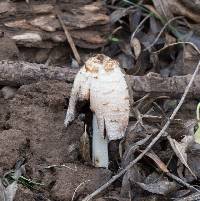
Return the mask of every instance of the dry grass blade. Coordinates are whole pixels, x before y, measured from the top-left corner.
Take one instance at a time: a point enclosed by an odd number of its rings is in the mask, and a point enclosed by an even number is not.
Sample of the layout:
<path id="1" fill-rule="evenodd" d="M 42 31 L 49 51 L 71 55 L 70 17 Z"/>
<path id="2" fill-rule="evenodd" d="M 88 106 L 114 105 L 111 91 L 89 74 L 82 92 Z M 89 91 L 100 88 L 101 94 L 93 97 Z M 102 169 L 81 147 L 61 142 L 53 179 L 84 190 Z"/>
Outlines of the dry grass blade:
<path id="1" fill-rule="evenodd" d="M 143 158 L 143 157 L 153 146 L 160 138 L 165 132 L 166 130 L 169 126 L 171 122 L 174 118 L 177 113 L 181 107 L 190 89 L 197 74 L 199 70 L 200 66 L 200 60 L 191 78 L 189 83 L 185 89 L 184 94 L 183 94 L 179 103 L 174 110 L 168 121 L 166 123 L 162 129 L 158 134 L 147 147 L 135 160 L 131 161 L 129 165 L 118 173 L 117 175 L 113 176 L 110 180 L 95 191 L 89 195 L 84 198 L 83 201 L 88 201 L 90 200 L 108 187 L 115 181 L 119 178 L 136 163 Z M 199 190 L 193 187 L 191 185 L 190 188 L 194 189 L 197 191 Z M 198 52 L 200 52 L 199 49 Z"/>
<path id="2" fill-rule="evenodd" d="M 169 20 L 163 27 L 155 39 L 151 45 L 144 49 L 144 51 L 148 50 L 149 49 L 154 46 L 154 45 L 158 40 L 163 32 L 169 24 L 175 20 L 183 18 L 182 16 L 177 16 L 179 17 L 175 17 Z"/>
<path id="3" fill-rule="evenodd" d="M 157 54 L 166 49 L 172 46 L 174 46 L 180 44 L 187 44 L 191 45 L 200 55 L 200 50 L 199 49 L 194 43 L 188 42 L 175 42 L 177 43 L 172 43 L 166 46 L 165 46 L 162 48 L 154 52 L 153 53 Z"/>
<path id="4" fill-rule="evenodd" d="M 140 23 L 132 34 L 131 37 L 130 43 L 132 43 L 133 38 L 134 40 L 135 35 L 143 24 L 152 14 L 153 13 L 151 13 L 147 15 Z"/>

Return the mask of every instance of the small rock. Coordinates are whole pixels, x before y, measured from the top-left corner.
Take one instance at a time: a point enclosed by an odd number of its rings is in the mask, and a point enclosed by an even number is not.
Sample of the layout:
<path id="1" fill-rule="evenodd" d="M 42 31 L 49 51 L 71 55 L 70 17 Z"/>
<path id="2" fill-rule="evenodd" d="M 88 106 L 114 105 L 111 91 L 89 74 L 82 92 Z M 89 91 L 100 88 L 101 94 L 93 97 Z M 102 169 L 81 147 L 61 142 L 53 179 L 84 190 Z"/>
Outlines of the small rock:
<path id="1" fill-rule="evenodd" d="M 8 86 L 6 86 L 2 88 L 1 91 L 4 98 L 5 99 L 10 99 L 14 97 L 17 91 L 17 88 Z"/>

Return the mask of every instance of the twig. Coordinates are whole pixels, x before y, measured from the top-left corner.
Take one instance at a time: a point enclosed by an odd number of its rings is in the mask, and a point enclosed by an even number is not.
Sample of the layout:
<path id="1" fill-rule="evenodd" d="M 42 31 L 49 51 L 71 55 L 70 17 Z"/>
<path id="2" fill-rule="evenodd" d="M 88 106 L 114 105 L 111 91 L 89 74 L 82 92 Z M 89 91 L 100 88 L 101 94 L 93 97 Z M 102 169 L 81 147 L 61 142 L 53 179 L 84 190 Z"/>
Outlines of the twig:
<path id="1" fill-rule="evenodd" d="M 133 42 L 132 41 L 135 36 L 135 35 L 144 22 L 153 14 L 151 13 L 147 15 L 140 23 L 136 28 L 134 32 L 133 32 L 131 36 L 131 40 L 129 41 Z"/>
<path id="2" fill-rule="evenodd" d="M 167 49 L 169 47 L 174 46 L 180 44 L 187 44 L 191 45 L 200 55 L 200 50 L 199 49 L 194 43 L 188 42 L 183 42 L 179 41 L 181 42 L 172 43 L 166 46 L 165 46 L 162 48 L 158 50 L 153 52 L 154 53 L 156 54 L 159 53 L 165 49 Z"/>
<path id="3" fill-rule="evenodd" d="M 160 116 L 148 115 L 144 114 L 143 116 L 143 120 L 145 120 L 151 123 L 159 123 L 165 119 L 166 121 L 166 117 Z M 179 124 L 177 123 L 182 123 L 183 122 L 182 119 L 175 119 L 170 123 Z"/>
<path id="4" fill-rule="evenodd" d="M 118 27 L 112 31 L 111 35 L 112 37 L 115 33 L 116 35 L 116 31 L 117 32 L 123 28 L 124 27 L 120 26 Z"/>
<path id="5" fill-rule="evenodd" d="M 124 174 L 125 174 L 127 170 L 128 170 L 135 164 L 140 160 L 143 158 L 143 157 L 153 146 L 160 138 L 165 132 L 166 130 L 169 126 L 171 122 L 172 121 L 182 105 L 185 99 L 187 94 L 188 94 L 189 90 L 193 83 L 194 79 L 198 72 L 200 67 L 200 60 L 191 78 L 189 83 L 185 89 L 184 94 L 183 94 L 179 103 L 174 110 L 172 114 L 162 129 L 158 134 L 146 148 L 135 160 L 131 161 L 129 165 L 128 165 L 116 175 L 114 176 L 107 182 L 95 191 L 89 195 L 85 197 L 82 201 L 88 201 L 90 200 L 108 187 L 115 181 L 119 178 Z M 199 50 L 198 52 L 200 52 Z"/>
<path id="6" fill-rule="evenodd" d="M 145 51 L 149 49 L 154 46 L 154 45 L 158 40 L 163 32 L 169 24 L 173 21 L 184 17 L 180 16 L 177 16 L 179 17 L 175 17 L 169 20 L 163 27 L 153 42 L 154 43 L 152 43 L 147 47 L 142 51 Z"/>
<path id="7" fill-rule="evenodd" d="M 196 201 L 200 200 L 200 193 L 194 193 L 191 195 L 187 196 L 183 198 L 184 197 L 177 199 L 174 200 L 176 201 L 195 201 L 196 199 Z"/>
<path id="8" fill-rule="evenodd" d="M 134 146 L 133 144 L 129 149 L 127 154 L 126 155 L 124 160 L 126 160 L 132 151 L 133 150 L 134 150 L 140 146 L 144 144 L 149 140 L 152 135 L 147 135 L 144 139 L 140 140 L 135 143 L 134 142 Z"/>
<path id="9" fill-rule="evenodd" d="M 142 105 L 146 99 L 147 99 L 151 96 L 150 95 L 149 93 L 147 94 L 138 100 L 133 103 L 133 107 L 134 106 L 138 104 L 139 106 L 139 104 Z"/>
<path id="10" fill-rule="evenodd" d="M 78 185 L 75 190 L 72 197 L 71 201 L 73 201 L 75 197 L 76 193 L 81 186 L 90 181 L 92 180 L 87 180 L 83 182 Z"/>
<path id="11" fill-rule="evenodd" d="M 63 21 L 61 15 L 62 17 L 61 12 L 57 6 L 55 9 L 55 12 L 62 27 L 65 33 L 67 39 L 69 43 L 74 55 L 76 59 L 79 64 L 81 63 L 81 59 L 75 45 L 73 40 L 68 30 Z"/>
<path id="12" fill-rule="evenodd" d="M 184 186 L 186 186 L 186 187 L 196 191 L 199 193 L 200 193 L 200 190 L 198 189 L 186 182 L 181 179 L 173 174 L 169 172 L 168 172 L 165 174 L 171 178 Z"/>
<path id="13" fill-rule="evenodd" d="M 58 167 L 59 168 L 64 167 L 74 171 L 77 171 L 77 169 L 76 165 L 74 169 L 64 164 L 60 165 L 52 165 L 45 167 L 45 169 L 49 169 L 54 167 Z"/>

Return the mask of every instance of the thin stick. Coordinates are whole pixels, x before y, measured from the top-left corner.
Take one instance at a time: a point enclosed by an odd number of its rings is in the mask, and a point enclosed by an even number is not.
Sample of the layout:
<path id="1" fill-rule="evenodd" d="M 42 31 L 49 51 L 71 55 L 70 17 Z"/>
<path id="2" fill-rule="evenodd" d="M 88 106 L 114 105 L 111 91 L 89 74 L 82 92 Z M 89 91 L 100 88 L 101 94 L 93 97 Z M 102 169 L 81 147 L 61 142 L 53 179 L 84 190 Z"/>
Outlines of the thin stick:
<path id="1" fill-rule="evenodd" d="M 152 135 L 147 135 L 145 138 L 137 142 L 132 146 L 131 147 L 128 151 L 128 153 L 126 155 L 124 160 L 126 160 L 128 156 L 130 156 L 131 151 L 134 149 L 135 149 L 140 146 L 144 144 L 149 140 Z"/>
<path id="2" fill-rule="evenodd" d="M 49 169 L 54 167 L 55 169 L 56 167 L 59 168 L 63 167 L 74 171 L 77 171 L 77 169 L 76 165 L 74 169 L 64 164 L 60 164 L 62 165 L 52 165 L 45 167 L 45 169 Z"/>
<path id="3" fill-rule="evenodd" d="M 144 22 L 153 14 L 151 13 L 147 15 L 139 24 L 136 28 L 134 32 L 133 32 L 131 36 L 131 40 L 129 41 L 132 41 L 135 36 L 135 35 Z"/>
<path id="4" fill-rule="evenodd" d="M 76 193 L 81 186 L 90 181 L 92 180 L 87 180 L 83 182 L 78 185 L 75 190 L 72 197 L 71 201 L 75 201 L 74 200 Z"/>
<path id="5" fill-rule="evenodd" d="M 55 10 L 55 12 L 62 27 L 65 33 L 67 39 L 69 43 L 74 55 L 76 59 L 79 64 L 81 63 L 81 59 L 75 45 L 73 40 L 69 32 L 62 19 L 61 10 L 60 12 L 59 8 L 56 7 Z"/>
<path id="6" fill-rule="evenodd" d="M 177 16 L 179 17 L 175 17 L 169 20 L 163 27 L 155 39 L 152 44 L 151 44 L 143 50 L 145 51 L 151 48 L 152 46 L 153 48 L 153 46 L 158 40 L 163 32 L 169 24 L 173 21 L 184 17 L 181 16 Z"/>
<path id="7" fill-rule="evenodd" d="M 199 49 L 194 43 L 188 42 L 175 42 L 177 43 L 172 43 L 166 46 L 165 46 L 162 48 L 152 53 L 156 53 L 154 54 L 159 53 L 169 47 L 174 46 L 180 44 L 187 44 L 191 45 L 200 55 L 200 50 Z"/>
<path id="8" fill-rule="evenodd" d="M 82 201 L 88 201 L 90 200 L 108 187 L 115 181 L 119 178 L 124 174 L 125 174 L 127 170 L 128 170 L 135 164 L 140 160 L 143 158 L 143 157 L 153 146 L 160 138 L 165 132 L 166 130 L 169 126 L 171 122 L 172 121 L 182 105 L 185 99 L 187 94 L 188 94 L 189 90 L 193 83 L 194 79 L 198 72 L 200 67 L 200 60 L 191 78 L 189 83 L 185 89 L 184 94 L 183 94 L 179 103 L 174 110 L 172 114 L 162 129 L 158 134 L 146 148 L 135 160 L 131 161 L 129 165 L 124 169 L 120 171 L 117 175 L 113 176 L 110 180 L 95 191 L 89 195 L 85 197 Z"/>

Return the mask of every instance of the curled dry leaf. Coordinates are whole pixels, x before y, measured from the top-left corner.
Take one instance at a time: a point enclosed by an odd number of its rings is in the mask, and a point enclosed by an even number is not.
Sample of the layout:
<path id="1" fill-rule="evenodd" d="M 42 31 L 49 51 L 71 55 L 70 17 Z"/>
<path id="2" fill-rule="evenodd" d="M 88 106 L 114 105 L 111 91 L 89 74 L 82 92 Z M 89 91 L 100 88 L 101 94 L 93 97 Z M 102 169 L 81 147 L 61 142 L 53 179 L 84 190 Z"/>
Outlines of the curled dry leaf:
<path id="1" fill-rule="evenodd" d="M 133 48 L 136 59 L 138 58 L 141 53 L 141 45 L 139 40 L 135 37 L 131 40 L 131 47 Z"/>
<path id="2" fill-rule="evenodd" d="M 169 141 L 172 148 L 177 156 L 180 160 L 188 169 L 192 175 L 196 178 L 196 176 L 189 166 L 187 162 L 187 153 L 186 153 L 188 146 L 192 143 L 194 139 L 193 140 L 193 136 L 186 136 L 182 139 L 181 143 L 178 142 L 174 139 L 173 139 L 169 136 L 167 137 Z"/>

